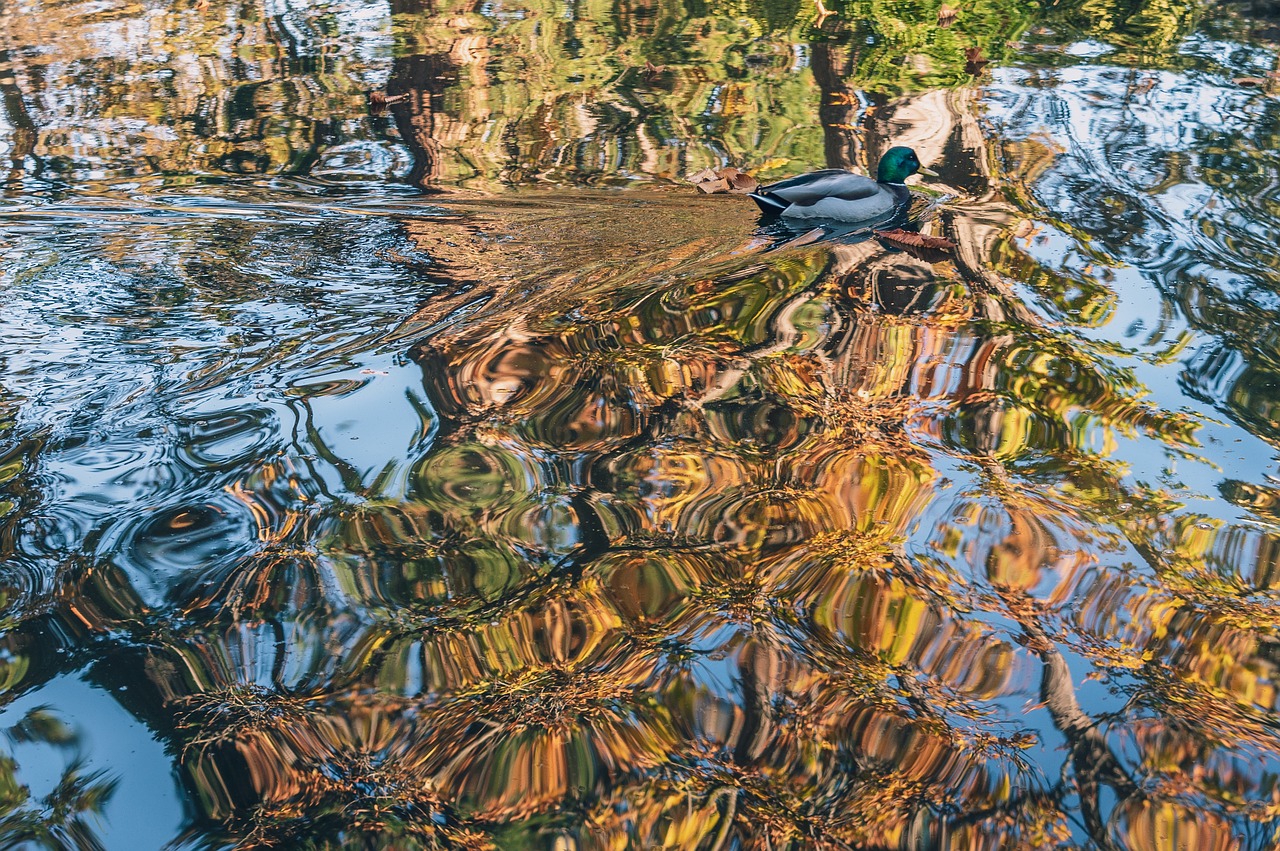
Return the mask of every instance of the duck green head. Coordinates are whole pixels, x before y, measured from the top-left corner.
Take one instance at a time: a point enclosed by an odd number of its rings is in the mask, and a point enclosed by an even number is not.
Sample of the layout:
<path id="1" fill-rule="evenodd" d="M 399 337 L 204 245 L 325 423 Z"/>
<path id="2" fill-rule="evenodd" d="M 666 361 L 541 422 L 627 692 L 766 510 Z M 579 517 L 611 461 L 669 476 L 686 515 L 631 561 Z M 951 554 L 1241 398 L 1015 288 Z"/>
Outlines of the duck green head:
<path id="1" fill-rule="evenodd" d="M 914 150 L 904 146 L 897 146 L 887 150 L 880 160 L 878 166 L 877 178 L 878 182 L 891 184 L 903 184 L 907 177 L 918 172 L 932 176 L 937 176 L 935 172 L 922 166 Z"/>

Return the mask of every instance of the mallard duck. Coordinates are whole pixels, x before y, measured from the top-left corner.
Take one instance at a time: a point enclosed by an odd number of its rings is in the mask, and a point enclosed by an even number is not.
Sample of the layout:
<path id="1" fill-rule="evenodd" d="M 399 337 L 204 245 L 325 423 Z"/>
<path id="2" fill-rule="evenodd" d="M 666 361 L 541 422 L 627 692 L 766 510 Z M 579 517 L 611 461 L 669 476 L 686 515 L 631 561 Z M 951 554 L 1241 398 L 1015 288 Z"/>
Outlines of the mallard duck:
<path id="1" fill-rule="evenodd" d="M 841 169 L 826 169 L 804 174 L 761 187 L 750 195 L 764 213 L 794 218 L 817 218 L 846 222 L 857 222 L 877 219 L 903 208 L 909 203 L 910 198 L 905 179 L 916 172 L 937 177 L 936 172 L 923 167 L 913 149 L 902 146 L 890 148 L 879 161 L 876 180 Z"/>

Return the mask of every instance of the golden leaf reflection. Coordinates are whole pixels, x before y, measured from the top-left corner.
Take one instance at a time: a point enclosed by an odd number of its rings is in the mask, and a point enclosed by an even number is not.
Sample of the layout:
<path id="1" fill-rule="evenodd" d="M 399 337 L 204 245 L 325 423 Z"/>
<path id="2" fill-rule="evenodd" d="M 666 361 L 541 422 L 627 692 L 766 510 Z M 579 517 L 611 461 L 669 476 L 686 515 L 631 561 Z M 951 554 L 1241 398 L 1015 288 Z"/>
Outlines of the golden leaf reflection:
<path id="1" fill-rule="evenodd" d="M 1239 771 L 1234 742 L 1268 740 L 1265 714 L 1277 700 L 1266 658 L 1265 588 L 1223 569 L 1241 551 L 1272 553 L 1268 542 L 1182 519 L 1170 494 L 1132 481 L 1114 455 L 1117 435 L 1152 435 L 1187 452 L 1188 420 L 1137 402 L 1134 379 L 1030 316 L 1019 333 L 1006 320 L 1020 311 L 997 281 L 963 266 L 979 254 L 964 234 L 987 234 L 941 216 L 962 241 L 946 272 L 878 245 L 813 242 L 772 252 L 718 252 L 683 283 L 630 261 L 594 259 L 589 282 L 553 267 L 536 298 L 514 298 L 507 257 L 494 260 L 496 301 L 467 323 L 439 323 L 412 351 L 435 422 L 392 488 L 365 488 L 334 509 L 282 461 L 229 484 L 225 507 L 176 517 L 245 526 L 254 545 L 232 569 L 174 589 L 199 627 L 155 628 L 147 666 L 177 731 L 183 769 L 202 793 L 204 811 L 245 844 L 285 845 L 323 834 L 415 847 L 559 843 L 581 847 L 874 847 L 965 841 L 968 847 L 1049 847 L 1071 842 L 1080 798 L 1090 834 L 1146 840 L 1169 831 L 1225 848 L 1221 822 L 1169 807 L 1190 795 L 1234 818 L 1263 818 L 1264 781 Z M 1104 677 L 1142 676 L 1144 685 L 1103 725 L 1081 701 L 1069 659 Z M 83 582 L 83 622 L 104 624 L 139 604 L 124 572 L 90 571 Z M 1111 566 L 1126 544 L 1161 567 L 1138 583 Z M 939 289 L 930 297 L 895 302 L 895 280 Z M 1061 744 L 1070 782 L 1046 775 L 1040 765 Z M 1201 784 L 1179 785 L 1189 763 L 1201 766 Z M 1099 816 L 1104 787 L 1125 803 Z M 520 239 L 522 219 L 515 213 L 501 223 Z M 823 270 L 840 266 L 843 286 L 830 286 Z M 1253 594 L 1236 608 L 1225 603 L 1241 587 Z M 483 280 L 486 252 L 466 258 Z M 200 522 L 153 536 L 198 534 Z M 590 318 L 571 303 L 586 288 Z M 1033 727 L 1015 708 L 1048 718 Z M 1152 712 L 1172 725 L 1156 733 Z"/>

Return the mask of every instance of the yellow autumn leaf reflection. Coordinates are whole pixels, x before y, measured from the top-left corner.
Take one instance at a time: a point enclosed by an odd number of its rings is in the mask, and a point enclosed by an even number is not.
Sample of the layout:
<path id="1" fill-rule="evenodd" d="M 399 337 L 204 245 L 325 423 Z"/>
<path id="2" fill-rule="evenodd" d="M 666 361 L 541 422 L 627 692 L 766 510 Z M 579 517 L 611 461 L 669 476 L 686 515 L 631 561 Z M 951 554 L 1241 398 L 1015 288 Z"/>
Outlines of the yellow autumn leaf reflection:
<path id="1" fill-rule="evenodd" d="M 1241 846 L 1226 821 L 1167 800 L 1135 800 L 1129 802 L 1117 812 L 1111 825 L 1112 833 L 1119 845 L 1129 851 L 1169 851 L 1182 848 L 1194 848 L 1209 851 L 1233 851 Z"/>
<path id="2" fill-rule="evenodd" d="M 1070 842 L 1073 813 L 1067 790 L 1041 768 L 1061 742 L 1086 795 L 1110 783 L 1121 795 L 1174 785 L 1192 758 L 1207 772 L 1196 799 L 1240 818 L 1256 816 L 1266 781 L 1240 784 L 1232 742 L 1261 737 L 1274 695 L 1257 624 L 1226 604 L 1235 566 L 1269 547 L 1224 525 L 1189 520 L 1168 490 L 1136 481 L 1125 467 L 1124 441 L 1193 450 L 1194 420 L 1147 403 L 1139 378 L 1053 324 L 1022 313 L 998 279 L 893 254 L 877 243 L 819 243 L 763 252 L 726 239 L 707 259 L 650 270 L 628 258 L 592 258 L 589 281 L 563 271 L 561 254 L 528 261 L 547 264 L 543 289 L 524 299 L 508 253 L 491 261 L 458 247 L 457 260 L 490 287 L 493 301 L 470 322 L 439 325 L 436 313 L 414 319 L 435 328 L 411 348 L 435 430 L 415 447 L 399 492 L 389 485 L 324 516 L 319 535 L 284 507 L 298 501 L 288 475 L 247 476 L 232 490 L 276 548 L 332 581 L 330 618 L 302 618 L 313 657 L 274 658 L 261 636 L 230 649 L 213 629 L 153 666 L 185 736 L 183 767 L 207 796 L 207 811 L 243 835 L 280 842 L 317 823 L 355 835 L 408 837 L 422 845 L 526 845 L 553 835 L 583 847 L 771 842 L 775 847 L 895 845 L 911 835 L 977 847 L 1045 847 Z M 1090 716 L 1071 666 L 1085 660 L 1099 676 L 1147 678 L 1105 725 Z M 97 574 L 85 581 L 86 617 L 105 624 L 132 605 L 125 574 Z M 533 212 L 483 210 L 476 212 L 516 244 L 544 226 Z M 994 220 L 1017 226 L 1012 207 L 991 205 L 976 224 L 951 211 L 953 232 L 983 234 Z M 1175 720 L 1188 750 L 1143 733 L 1152 712 Z M 894 282 L 935 282 L 935 296 L 893 307 Z M 218 585 L 202 593 L 200 612 L 214 612 L 242 586 Z M 626 223 L 628 212 L 584 199 L 595 222 Z M 678 246 L 687 223 L 674 220 L 651 236 Z M 286 672 L 287 690 L 258 686 L 264 669 Z M 1135 552 L 1160 567 L 1133 580 Z M 237 787 L 260 807 L 244 817 Z M 287 611 L 288 597 L 252 611 Z M 1209 717 L 1223 733 L 1196 728 Z"/>

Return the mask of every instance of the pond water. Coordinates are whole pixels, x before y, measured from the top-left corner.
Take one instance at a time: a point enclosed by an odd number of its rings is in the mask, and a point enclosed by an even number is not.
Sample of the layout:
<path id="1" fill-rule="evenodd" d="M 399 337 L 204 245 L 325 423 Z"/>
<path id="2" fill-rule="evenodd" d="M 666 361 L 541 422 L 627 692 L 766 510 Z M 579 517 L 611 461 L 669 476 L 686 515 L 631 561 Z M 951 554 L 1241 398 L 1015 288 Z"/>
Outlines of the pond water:
<path id="1" fill-rule="evenodd" d="M 1264 849 L 1280 840 L 1280 152 L 1280 15 L 1270 2 L 960 0 L 953 7 L 930 0 L 390 0 L 145 0 L 134 5 L 30 0 L 0 6 L 0 848 L 935 848 Z M 893 144 L 910 144 L 940 176 L 914 182 L 923 232 L 953 240 L 954 251 L 907 252 L 879 239 L 779 237 L 741 194 L 702 195 L 685 176 L 729 164 L 767 180 L 828 166 L 868 169 Z"/>

